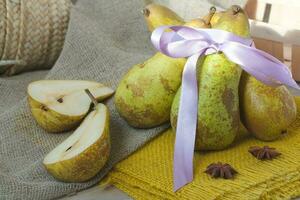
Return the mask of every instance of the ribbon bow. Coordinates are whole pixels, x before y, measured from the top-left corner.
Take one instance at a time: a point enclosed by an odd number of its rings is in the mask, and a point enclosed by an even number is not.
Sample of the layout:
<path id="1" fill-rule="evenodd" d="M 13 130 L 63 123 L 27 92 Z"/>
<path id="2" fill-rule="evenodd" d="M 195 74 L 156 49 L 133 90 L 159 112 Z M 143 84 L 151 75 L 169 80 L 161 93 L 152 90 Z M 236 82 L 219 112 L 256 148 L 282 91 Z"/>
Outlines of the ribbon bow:
<path id="1" fill-rule="evenodd" d="M 229 32 L 215 29 L 200 29 L 182 26 L 161 26 L 153 31 L 151 38 L 153 44 L 157 50 L 170 57 L 179 58 L 187 57 L 188 58 L 183 71 L 182 80 L 182 90 L 180 100 L 175 143 L 174 158 L 174 192 L 193 180 L 193 158 L 197 123 L 198 93 L 197 86 L 196 69 L 198 58 L 204 55 L 208 55 L 218 52 L 222 52 L 230 60 L 238 65 L 244 70 L 265 84 L 272 86 L 278 86 L 283 84 L 299 90 L 300 88 L 293 79 L 290 71 L 287 66 L 274 57 L 254 47 L 252 39 L 242 38 Z M 167 29 L 171 29 L 171 32 L 166 32 Z"/>

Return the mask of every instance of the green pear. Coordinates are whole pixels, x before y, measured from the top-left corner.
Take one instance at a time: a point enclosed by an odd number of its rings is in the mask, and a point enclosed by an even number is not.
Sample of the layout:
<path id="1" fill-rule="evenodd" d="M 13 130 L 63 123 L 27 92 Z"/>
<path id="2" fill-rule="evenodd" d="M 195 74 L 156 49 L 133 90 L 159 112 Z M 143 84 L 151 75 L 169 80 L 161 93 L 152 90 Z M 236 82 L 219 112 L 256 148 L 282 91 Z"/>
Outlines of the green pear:
<path id="1" fill-rule="evenodd" d="M 160 26 L 167 25 L 182 25 L 184 24 L 184 20 L 173 11 L 170 9 L 164 6 L 157 4 L 148 4 L 143 10 L 143 14 L 145 19 L 148 26 L 149 31 L 151 31 L 151 32 L 156 28 Z"/>
<path id="2" fill-rule="evenodd" d="M 241 119 L 247 129 L 259 139 L 266 141 L 270 141 L 279 138 L 282 134 L 286 133 L 289 126 L 296 118 L 297 112 L 296 104 L 293 96 L 284 85 L 276 88 L 266 85 L 256 79 L 245 72 L 243 72 L 240 85 L 240 101 Z"/>
<path id="3" fill-rule="evenodd" d="M 159 52 L 143 63 L 133 66 L 120 82 L 115 95 L 115 104 L 117 109 L 120 114 L 131 126 L 139 128 L 150 128 L 164 123 L 169 121 L 172 102 L 177 91 L 180 86 L 183 68 L 186 62 L 186 58 L 171 58 Z M 204 22 L 206 20 L 199 19 L 195 19 L 186 23 L 187 26 L 203 28 L 207 28 L 210 26 Z M 212 16 L 213 12 L 209 15 Z"/>
<path id="4" fill-rule="evenodd" d="M 114 101 L 117 109 L 119 113 L 131 126 L 141 128 L 147 128 L 156 126 L 168 121 L 169 119 L 169 114 L 173 98 L 177 90 L 181 83 L 181 74 L 186 61 L 186 59 L 182 58 L 176 59 L 168 57 L 161 53 L 156 53 L 155 55 L 143 63 L 134 66 L 130 70 L 123 78 L 119 84 L 118 88 L 117 88 Z"/>
<path id="5" fill-rule="evenodd" d="M 47 171 L 57 179 L 66 182 L 83 182 L 88 180 L 95 176 L 103 167 L 107 161 L 110 153 L 109 117 L 109 113 L 107 107 L 101 103 L 94 105 L 94 110 L 88 114 L 80 126 L 76 129 L 74 133 L 49 153 L 44 159 L 43 163 Z"/>
<path id="6" fill-rule="evenodd" d="M 198 105 L 198 118 L 195 148 L 197 150 L 214 150 L 223 149 L 229 146 L 234 140 L 240 127 L 238 87 L 242 69 L 234 63 L 228 60 L 223 53 L 216 53 L 207 56 L 199 61 L 197 71 L 199 92 Z M 213 15 L 212 20 L 217 22 L 215 24 L 211 24 L 213 28 L 233 32 L 233 33 L 243 37 L 249 37 L 249 26 L 248 19 L 244 11 L 238 6 L 233 6 L 225 11 L 217 14 L 218 20 L 215 20 Z M 177 118 L 181 90 L 179 90 L 173 102 L 171 113 L 171 124 L 174 130 L 176 130 Z"/>
<path id="7" fill-rule="evenodd" d="M 27 90 L 29 103 L 31 111 L 38 124 L 48 132 L 55 133 L 71 130 L 79 125 L 90 109 L 91 101 L 90 99 L 84 91 L 85 89 L 89 89 L 96 98 L 98 100 L 102 100 L 112 95 L 114 91 L 111 89 L 99 83 L 91 81 L 71 80 L 43 80 L 30 83 Z"/>

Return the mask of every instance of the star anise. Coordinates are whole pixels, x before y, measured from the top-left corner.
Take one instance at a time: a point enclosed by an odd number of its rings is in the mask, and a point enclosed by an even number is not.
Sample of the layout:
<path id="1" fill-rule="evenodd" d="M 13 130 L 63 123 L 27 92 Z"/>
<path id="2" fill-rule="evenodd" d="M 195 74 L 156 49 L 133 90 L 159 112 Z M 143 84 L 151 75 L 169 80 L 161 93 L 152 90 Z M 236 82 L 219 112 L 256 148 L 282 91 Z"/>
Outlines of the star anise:
<path id="1" fill-rule="evenodd" d="M 248 151 L 255 157 L 260 160 L 270 160 L 280 155 L 282 154 L 278 152 L 277 152 L 275 148 L 272 148 L 268 146 L 261 147 L 255 146 L 251 147 L 250 147 Z"/>
<path id="2" fill-rule="evenodd" d="M 228 164 L 227 163 L 223 164 L 220 162 L 216 163 L 213 163 L 209 165 L 205 171 L 205 172 L 214 178 L 232 179 L 235 173 L 236 175 L 237 171 L 234 169 Z"/>

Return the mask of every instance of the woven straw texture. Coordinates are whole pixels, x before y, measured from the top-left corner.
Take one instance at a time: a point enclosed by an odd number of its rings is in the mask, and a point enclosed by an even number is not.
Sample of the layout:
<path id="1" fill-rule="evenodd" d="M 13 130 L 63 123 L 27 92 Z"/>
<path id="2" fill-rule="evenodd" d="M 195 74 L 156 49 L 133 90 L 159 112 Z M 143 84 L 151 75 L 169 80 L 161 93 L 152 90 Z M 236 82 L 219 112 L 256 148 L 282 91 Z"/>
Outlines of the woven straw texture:
<path id="1" fill-rule="evenodd" d="M 0 37 L 0 57 L 2 61 L 0 61 L 0 73 L 7 75 L 12 75 L 18 73 L 35 69 L 49 69 L 57 59 L 62 49 L 69 20 L 69 16 L 71 1 L 69 0 L 0 0 L 0 26 L 1 30 Z M 8 65 L 6 61 L 11 61 Z"/>
<path id="2" fill-rule="evenodd" d="M 196 152 L 194 162 L 194 181 L 175 193 L 173 191 L 172 174 L 173 150 L 175 135 L 171 130 L 167 131 L 128 158 L 116 165 L 113 171 L 108 176 L 108 181 L 127 193 L 135 199 L 145 200 L 176 199 L 185 200 L 211 199 L 220 200 L 239 200 L 262 199 L 266 200 L 285 199 L 291 199 L 300 196 L 300 150 L 299 146 L 300 142 L 300 113 L 298 113 L 297 121 L 290 128 L 287 135 L 276 141 L 267 143 L 248 137 L 224 151 L 202 153 Z M 204 172 L 206 167 L 211 163 L 218 161 L 232 165 L 238 172 L 233 180 L 215 179 L 211 178 Z M 279 157 L 271 161 L 261 161 L 254 158 L 248 151 L 248 147 L 257 145 L 258 146 L 268 145 L 275 148 L 283 154 Z M 297 103 L 298 110 L 300 110 L 300 101 L 298 98 Z"/>

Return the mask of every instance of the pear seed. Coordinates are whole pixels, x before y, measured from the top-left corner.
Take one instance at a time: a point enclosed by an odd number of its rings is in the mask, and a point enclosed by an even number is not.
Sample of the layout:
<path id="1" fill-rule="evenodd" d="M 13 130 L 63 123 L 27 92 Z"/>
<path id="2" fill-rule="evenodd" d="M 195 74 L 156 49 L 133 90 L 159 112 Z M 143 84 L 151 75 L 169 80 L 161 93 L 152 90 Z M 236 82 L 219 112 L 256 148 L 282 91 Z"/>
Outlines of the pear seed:
<path id="1" fill-rule="evenodd" d="M 71 145 L 66 151 L 66 152 L 70 150 L 72 147 Z"/>
<path id="2" fill-rule="evenodd" d="M 60 98 L 56 100 L 60 103 L 63 103 L 63 98 Z"/>

